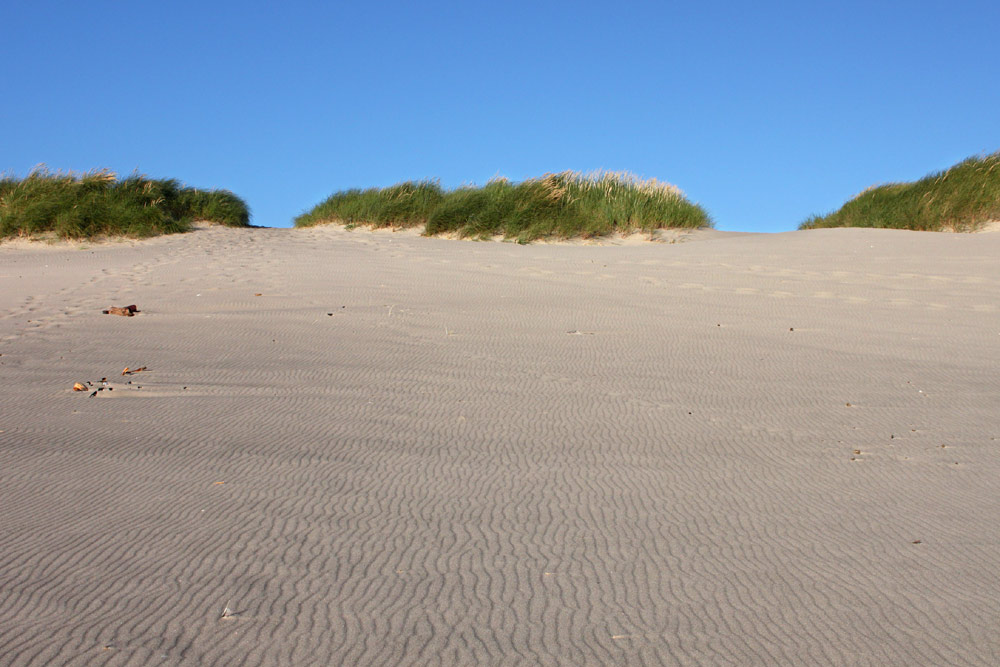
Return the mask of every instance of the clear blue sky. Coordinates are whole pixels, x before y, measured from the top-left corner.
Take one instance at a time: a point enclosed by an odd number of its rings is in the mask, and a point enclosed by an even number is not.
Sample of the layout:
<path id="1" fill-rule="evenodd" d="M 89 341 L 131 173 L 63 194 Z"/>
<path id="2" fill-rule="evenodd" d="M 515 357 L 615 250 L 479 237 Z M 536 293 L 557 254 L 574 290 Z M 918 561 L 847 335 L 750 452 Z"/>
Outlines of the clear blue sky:
<path id="1" fill-rule="evenodd" d="M 60 170 L 110 169 L 179 179 L 192 186 L 232 189 L 252 206 L 255 225 L 289 226 L 291 218 L 339 189 L 390 184 L 408 179 L 439 178 L 446 187 L 484 182 L 497 173 L 517 180 L 558 170 L 622 169 L 672 182 L 708 209 L 720 229 L 778 231 L 791 229 L 810 214 L 828 212 L 871 183 L 918 178 L 974 154 L 1000 150 L 1000 4 L 995 0 L 952 1 L 560 2 L 65 2 L 2 0 L 0 44 L 4 65 L 0 86 L 0 169 L 22 176 L 39 162 Z"/>

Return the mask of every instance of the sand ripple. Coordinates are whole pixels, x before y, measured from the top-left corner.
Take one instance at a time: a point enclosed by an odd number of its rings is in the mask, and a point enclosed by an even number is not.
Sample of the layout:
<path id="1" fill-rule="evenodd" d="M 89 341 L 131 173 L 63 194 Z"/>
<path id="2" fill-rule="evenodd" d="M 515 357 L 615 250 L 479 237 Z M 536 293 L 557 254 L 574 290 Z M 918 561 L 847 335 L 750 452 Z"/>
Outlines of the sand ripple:
<path id="1" fill-rule="evenodd" d="M 1000 237 L 829 229 L 772 236 L 705 236 L 686 243 L 606 247 L 473 243 L 333 229 L 244 231 L 213 228 L 182 236 L 87 248 L 0 248 L 0 592 L 0 663 L 13 665 L 86 664 L 651 664 L 996 664 L 1000 658 L 1000 528 L 1000 319 Z M 71 384 L 104 376 L 115 389 L 90 398 Z M 129 302 L 141 306 L 135 318 L 103 317 L 100 308 Z M 150 371 L 122 378 L 121 368 L 143 365 Z"/>

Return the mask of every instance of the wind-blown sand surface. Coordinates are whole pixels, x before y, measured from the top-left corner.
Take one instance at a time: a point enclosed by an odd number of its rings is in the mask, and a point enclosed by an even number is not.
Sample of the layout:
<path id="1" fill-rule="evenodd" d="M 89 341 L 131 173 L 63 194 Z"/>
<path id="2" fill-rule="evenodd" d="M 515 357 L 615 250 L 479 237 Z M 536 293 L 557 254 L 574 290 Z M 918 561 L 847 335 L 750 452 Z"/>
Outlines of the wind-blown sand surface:
<path id="1" fill-rule="evenodd" d="M 211 229 L 146 241 L 92 245 L 0 244 L 0 664 L 457 664 L 999 664 L 1000 643 L 1000 236 L 841 229 L 761 235 L 693 234 L 679 242 L 607 247 L 464 242 L 324 227 L 303 230 Z M 107 376 L 114 391 L 72 392 L 73 383 Z M 135 303 L 142 312 L 131 319 L 100 314 L 103 307 Z M 121 377 L 124 366 L 150 370 Z"/>

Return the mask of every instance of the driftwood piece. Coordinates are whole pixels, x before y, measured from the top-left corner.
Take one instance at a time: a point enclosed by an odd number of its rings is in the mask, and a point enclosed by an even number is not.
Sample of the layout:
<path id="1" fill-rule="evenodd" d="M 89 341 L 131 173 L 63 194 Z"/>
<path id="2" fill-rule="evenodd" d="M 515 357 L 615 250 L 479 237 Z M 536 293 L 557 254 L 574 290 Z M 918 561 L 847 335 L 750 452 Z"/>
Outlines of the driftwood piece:
<path id="1" fill-rule="evenodd" d="M 140 312 L 135 304 L 120 307 L 114 306 L 102 311 L 103 314 L 108 314 L 122 316 L 132 317 L 135 313 Z"/>

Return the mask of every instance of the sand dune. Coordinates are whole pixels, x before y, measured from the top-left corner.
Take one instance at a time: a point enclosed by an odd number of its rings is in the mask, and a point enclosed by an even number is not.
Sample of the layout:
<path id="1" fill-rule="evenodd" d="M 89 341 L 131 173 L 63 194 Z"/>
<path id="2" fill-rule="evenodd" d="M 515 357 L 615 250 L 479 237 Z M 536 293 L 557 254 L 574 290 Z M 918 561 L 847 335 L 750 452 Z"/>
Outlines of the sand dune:
<path id="1" fill-rule="evenodd" d="M 838 229 L 763 235 L 698 234 L 668 242 L 607 247 L 467 242 L 323 227 L 301 230 L 213 228 L 140 242 L 0 247 L 0 661 L 10 665 L 154 664 L 664 664 L 998 664 L 1000 651 L 1000 236 Z M 92 397 L 71 387 L 104 377 L 110 387 Z M 104 307 L 135 303 L 136 317 L 103 316 Z M 124 367 L 149 369 L 122 377 Z"/>

